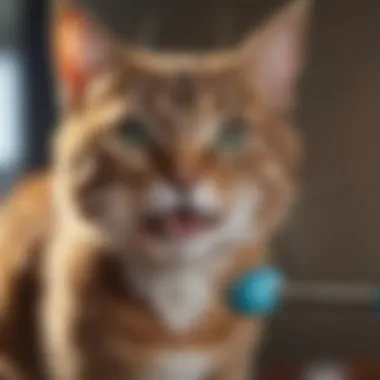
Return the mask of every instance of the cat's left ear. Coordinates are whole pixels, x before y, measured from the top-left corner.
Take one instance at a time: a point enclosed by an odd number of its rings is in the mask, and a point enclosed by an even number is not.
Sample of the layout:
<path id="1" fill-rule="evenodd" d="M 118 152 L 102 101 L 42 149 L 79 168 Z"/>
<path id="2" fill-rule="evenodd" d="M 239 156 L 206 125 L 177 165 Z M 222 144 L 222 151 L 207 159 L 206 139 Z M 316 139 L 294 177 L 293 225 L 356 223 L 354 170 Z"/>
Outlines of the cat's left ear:
<path id="1" fill-rule="evenodd" d="M 56 68 L 59 84 L 63 92 L 65 107 L 72 108 L 80 104 L 86 94 L 87 87 L 92 80 L 102 71 L 109 70 L 116 62 L 119 48 L 103 29 L 103 28 L 82 12 L 74 10 L 62 12 L 55 27 L 53 44 Z"/>
<path id="2" fill-rule="evenodd" d="M 312 4 L 312 0 L 294 0 L 286 6 L 265 23 L 242 43 L 240 50 L 245 79 L 253 86 L 261 100 L 271 107 L 285 109 L 294 103 L 298 77 L 301 74 L 306 54 L 306 44 L 309 28 Z"/>

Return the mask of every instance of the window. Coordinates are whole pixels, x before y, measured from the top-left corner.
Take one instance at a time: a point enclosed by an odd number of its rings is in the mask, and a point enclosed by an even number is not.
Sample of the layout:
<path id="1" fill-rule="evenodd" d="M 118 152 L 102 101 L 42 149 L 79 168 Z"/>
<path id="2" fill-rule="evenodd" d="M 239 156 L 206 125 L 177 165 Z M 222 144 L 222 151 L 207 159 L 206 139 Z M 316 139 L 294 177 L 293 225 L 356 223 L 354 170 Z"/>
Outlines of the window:
<path id="1" fill-rule="evenodd" d="M 48 8 L 49 2 L 45 0 L 2 0 L 0 4 L 0 194 L 7 190 L 14 180 L 25 171 L 41 167 L 46 162 L 46 143 L 53 120 L 52 94 L 51 87 L 52 83 L 49 70 L 48 35 L 47 31 L 48 25 Z"/>

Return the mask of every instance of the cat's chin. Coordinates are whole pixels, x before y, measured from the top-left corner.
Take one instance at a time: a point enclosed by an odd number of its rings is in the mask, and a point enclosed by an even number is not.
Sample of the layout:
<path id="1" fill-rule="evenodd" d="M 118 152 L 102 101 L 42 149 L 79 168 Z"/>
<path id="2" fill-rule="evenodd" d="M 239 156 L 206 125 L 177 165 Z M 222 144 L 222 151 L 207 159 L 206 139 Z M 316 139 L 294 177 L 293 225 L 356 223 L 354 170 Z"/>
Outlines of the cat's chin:
<path id="1" fill-rule="evenodd" d="M 191 260 L 199 258 L 207 254 L 214 249 L 215 243 L 215 232 L 212 230 L 203 230 L 202 232 L 194 233 L 186 235 L 182 234 L 167 236 L 148 236 L 145 238 L 143 243 L 145 247 L 144 251 L 150 256 L 156 257 L 165 261 L 170 261 L 174 262 L 176 261 Z"/>

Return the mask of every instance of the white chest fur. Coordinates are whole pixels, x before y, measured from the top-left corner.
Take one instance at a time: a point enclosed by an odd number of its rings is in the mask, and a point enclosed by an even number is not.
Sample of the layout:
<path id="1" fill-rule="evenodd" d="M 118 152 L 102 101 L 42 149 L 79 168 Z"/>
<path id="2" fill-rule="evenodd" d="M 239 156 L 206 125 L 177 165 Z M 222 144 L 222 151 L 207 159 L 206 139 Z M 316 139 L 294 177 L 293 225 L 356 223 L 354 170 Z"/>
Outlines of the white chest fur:
<path id="1" fill-rule="evenodd" d="M 208 378 L 213 372 L 217 358 L 217 354 L 213 352 L 206 352 L 185 351 L 181 352 L 162 352 L 155 358 L 152 372 L 146 380 L 203 380 Z"/>
<path id="2" fill-rule="evenodd" d="M 180 270 L 169 270 L 165 272 L 139 273 L 136 271 L 130 276 L 136 288 L 149 303 L 156 313 L 158 318 L 171 330 L 178 333 L 187 331 L 198 324 L 202 319 L 210 304 L 214 275 L 203 268 L 188 268 Z"/>

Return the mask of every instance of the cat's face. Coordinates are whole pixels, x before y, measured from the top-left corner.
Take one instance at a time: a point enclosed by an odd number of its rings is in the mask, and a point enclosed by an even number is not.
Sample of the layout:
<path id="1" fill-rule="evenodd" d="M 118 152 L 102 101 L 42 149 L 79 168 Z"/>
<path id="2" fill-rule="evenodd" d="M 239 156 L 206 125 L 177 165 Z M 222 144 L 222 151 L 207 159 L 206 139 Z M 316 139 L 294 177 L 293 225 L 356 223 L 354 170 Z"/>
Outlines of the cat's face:
<path id="1" fill-rule="evenodd" d="M 296 137 L 282 114 L 291 99 L 293 83 L 299 64 L 298 52 L 302 21 L 306 7 L 303 0 L 286 10 L 261 32 L 263 38 L 254 38 L 235 51 L 220 54 L 200 55 L 171 55 L 130 50 L 121 54 L 114 51 L 111 60 L 93 74 L 80 95 L 80 104 L 68 117 L 59 138 L 58 160 L 76 210 L 85 219 L 101 229 L 116 248 L 124 247 L 128 255 L 137 255 L 141 259 L 176 262 L 201 258 L 224 250 L 232 245 L 261 238 L 279 221 L 290 200 L 293 164 L 297 153 Z M 286 60 L 280 64 L 272 58 Z M 282 34 L 288 30 L 289 37 Z"/>

